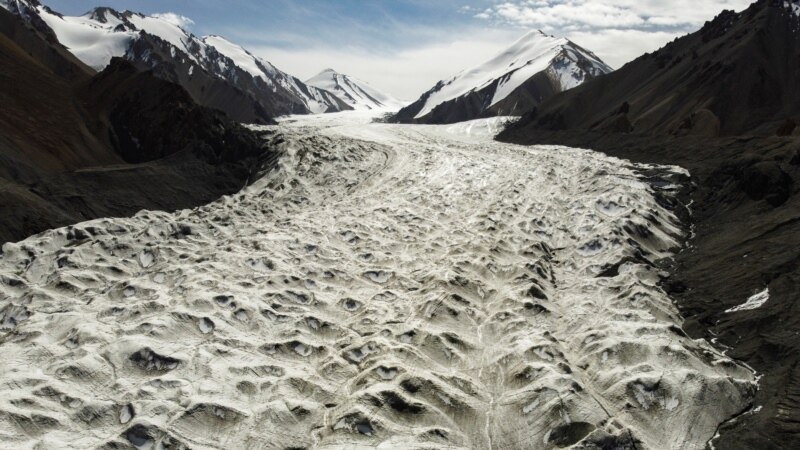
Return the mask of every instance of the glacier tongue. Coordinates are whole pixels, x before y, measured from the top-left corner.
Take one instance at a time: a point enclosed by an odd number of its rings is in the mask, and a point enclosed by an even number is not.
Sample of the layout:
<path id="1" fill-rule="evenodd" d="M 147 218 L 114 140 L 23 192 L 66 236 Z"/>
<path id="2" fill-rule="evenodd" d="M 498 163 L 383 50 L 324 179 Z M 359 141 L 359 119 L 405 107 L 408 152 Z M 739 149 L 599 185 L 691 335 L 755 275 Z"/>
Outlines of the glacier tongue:
<path id="1" fill-rule="evenodd" d="M 146 448 L 183 446 L 194 448 L 559 448 L 603 443 L 617 448 L 702 449 L 722 421 L 744 409 L 754 390 L 752 374 L 703 342 L 689 339 L 680 329 L 681 318 L 647 262 L 668 256 L 682 238 L 676 219 L 632 164 L 588 151 L 559 147 L 520 147 L 490 141 L 499 119 L 446 128 L 369 124 L 370 115 L 353 113 L 285 119 L 277 129 L 285 133 L 285 153 L 278 168 L 238 194 L 199 208 L 173 213 L 143 212 L 132 218 L 98 220 L 48 232 L 4 247 L 0 261 L 0 345 L 5 361 L 0 367 L 0 432 L 6 445 L 17 448 L 91 448 L 112 442 Z"/>

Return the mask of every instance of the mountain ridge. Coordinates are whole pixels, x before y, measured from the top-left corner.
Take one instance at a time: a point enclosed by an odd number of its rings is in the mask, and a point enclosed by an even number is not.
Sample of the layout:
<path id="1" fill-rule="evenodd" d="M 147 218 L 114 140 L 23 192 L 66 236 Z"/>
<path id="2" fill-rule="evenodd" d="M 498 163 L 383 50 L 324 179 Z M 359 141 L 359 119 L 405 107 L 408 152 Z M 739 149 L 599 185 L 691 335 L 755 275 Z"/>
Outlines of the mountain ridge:
<path id="1" fill-rule="evenodd" d="M 132 215 L 143 209 L 173 210 L 200 205 L 240 189 L 263 158 L 271 158 L 274 153 L 253 133 L 214 110 L 197 105 L 181 86 L 154 76 L 152 72 L 139 70 L 127 60 L 116 59 L 99 75 L 81 62 L 48 33 L 4 8 L 0 8 L 0 76 L 4 81 L 0 90 L 0 200 L 0 242 L 16 241 L 47 229 L 72 224 L 94 218 Z"/>
<path id="2" fill-rule="evenodd" d="M 556 93 L 573 88 L 587 80 L 611 71 L 610 67 L 591 52 L 564 38 L 557 38 L 537 30 L 528 32 L 509 47 L 488 61 L 439 82 L 416 101 L 399 111 L 391 120 L 404 123 L 450 123 L 501 115 L 520 115 Z"/>
<path id="3" fill-rule="evenodd" d="M 209 42 L 211 37 L 201 38 L 168 21 L 130 11 L 120 12 L 108 7 L 95 8 L 82 16 L 64 16 L 39 3 L 28 0 L 3 0 L 0 5 L 28 20 L 50 28 L 54 36 L 82 61 L 96 70 L 104 69 L 113 57 L 123 57 L 130 60 L 141 70 L 153 70 L 157 76 L 182 85 L 197 102 L 224 112 L 233 119 L 241 122 L 270 123 L 273 117 L 289 114 L 302 114 L 332 112 L 348 110 L 349 106 L 333 95 L 320 89 L 306 85 L 298 79 L 277 69 L 270 63 L 244 51 L 248 58 L 259 60 L 264 70 L 254 73 L 240 66 L 242 59 L 237 60 L 224 52 L 236 45 L 225 41 Z"/>

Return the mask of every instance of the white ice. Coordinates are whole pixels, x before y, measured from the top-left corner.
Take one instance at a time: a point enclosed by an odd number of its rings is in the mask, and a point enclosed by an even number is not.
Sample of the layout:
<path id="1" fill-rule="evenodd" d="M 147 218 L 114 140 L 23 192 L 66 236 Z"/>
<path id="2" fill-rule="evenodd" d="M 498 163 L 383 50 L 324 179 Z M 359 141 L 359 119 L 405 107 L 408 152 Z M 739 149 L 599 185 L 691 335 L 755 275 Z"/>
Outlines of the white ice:
<path id="1" fill-rule="evenodd" d="M 654 261 L 666 257 L 684 238 L 677 219 L 654 198 L 653 189 L 637 175 L 638 166 L 591 151 L 552 146 L 522 147 L 492 141 L 497 120 L 454 126 L 409 126 L 372 123 L 370 114 L 352 113 L 288 118 L 269 130 L 285 135 L 279 167 L 241 192 L 203 207 L 171 213 L 145 211 L 132 218 L 102 219 L 48 232 L 4 247 L 0 259 L 0 437 L 8 448 L 88 448 L 135 445 L 156 448 L 431 448 L 435 449 L 554 448 L 604 440 L 643 449 L 702 449 L 719 424 L 748 406 L 754 388 L 752 374 L 703 341 L 689 339 L 680 331 L 681 319 L 670 298 L 658 287 L 658 272 L 647 264 L 626 263 L 615 276 L 597 277 L 600 268 L 639 253 Z"/>
<path id="2" fill-rule="evenodd" d="M 740 311 L 753 310 L 759 308 L 765 304 L 769 299 L 769 289 L 767 288 L 762 291 L 755 294 L 748 298 L 746 302 L 740 305 L 730 308 L 724 312 L 729 313 Z"/>

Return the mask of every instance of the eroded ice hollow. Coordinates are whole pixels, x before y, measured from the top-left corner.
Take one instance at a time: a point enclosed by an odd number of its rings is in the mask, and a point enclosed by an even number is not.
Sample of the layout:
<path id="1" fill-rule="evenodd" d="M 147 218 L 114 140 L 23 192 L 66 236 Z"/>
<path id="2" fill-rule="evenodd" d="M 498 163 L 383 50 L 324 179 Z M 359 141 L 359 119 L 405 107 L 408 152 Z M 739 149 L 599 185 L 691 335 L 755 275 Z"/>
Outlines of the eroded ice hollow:
<path id="1" fill-rule="evenodd" d="M 651 263 L 671 255 L 685 239 L 672 210 L 669 183 L 648 184 L 639 173 L 645 168 L 589 151 L 557 147 L 520 147 L 490 141 L 500 124 L 498 119 L 444 127 L 370 124 L 358 114 L 286 119 L 279 127 L 286 141 L 280 167 L 240 193 L 199 208 L 174 213 L 142 212 L 134 218 L 97 220 L 48 232 L 2 249 L 0 293 L 0 441 L 15 448 L 111 448 L 112 443 L 144 449 L 167 448 L 339 448 L 545 449 L 570 448 L 702 449 L 723 421 L 747 408 L 755 388 L 752 374 L 704 342 L 692 340 L 681 331 L 681 319 L 668 296 L 657 286 L 659 275 Z M 667 179 L 678 168 L 659 168 Z"/>

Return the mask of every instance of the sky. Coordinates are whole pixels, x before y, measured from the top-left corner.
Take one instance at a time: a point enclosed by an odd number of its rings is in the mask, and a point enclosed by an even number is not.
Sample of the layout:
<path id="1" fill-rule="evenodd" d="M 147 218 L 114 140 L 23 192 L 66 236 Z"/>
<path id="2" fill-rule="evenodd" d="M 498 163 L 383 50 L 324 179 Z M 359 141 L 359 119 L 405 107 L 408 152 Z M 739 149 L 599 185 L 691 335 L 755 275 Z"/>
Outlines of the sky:
<path id="1" fill-rule="evenodd" d="M 104 6 L 150 14 L 164 14 L 197 35 L 219 34 L 272 62 L 280 69 L 306 80 L 327 67 L 351 75 L 401 99 L 414 100 L 440 80 L 481 63 L 503 50 L 528 31 L 538 28 L 549 34 L 566 37 L 595 53 L 612 67 L 617 68 L 646 52 L 655 50 L 677 37 L 696 30 L 724 9 L 743 10 L 752 0 L 43 0 L 44 4 L 63 14 L 80 15 L 96 6 Z"/>

